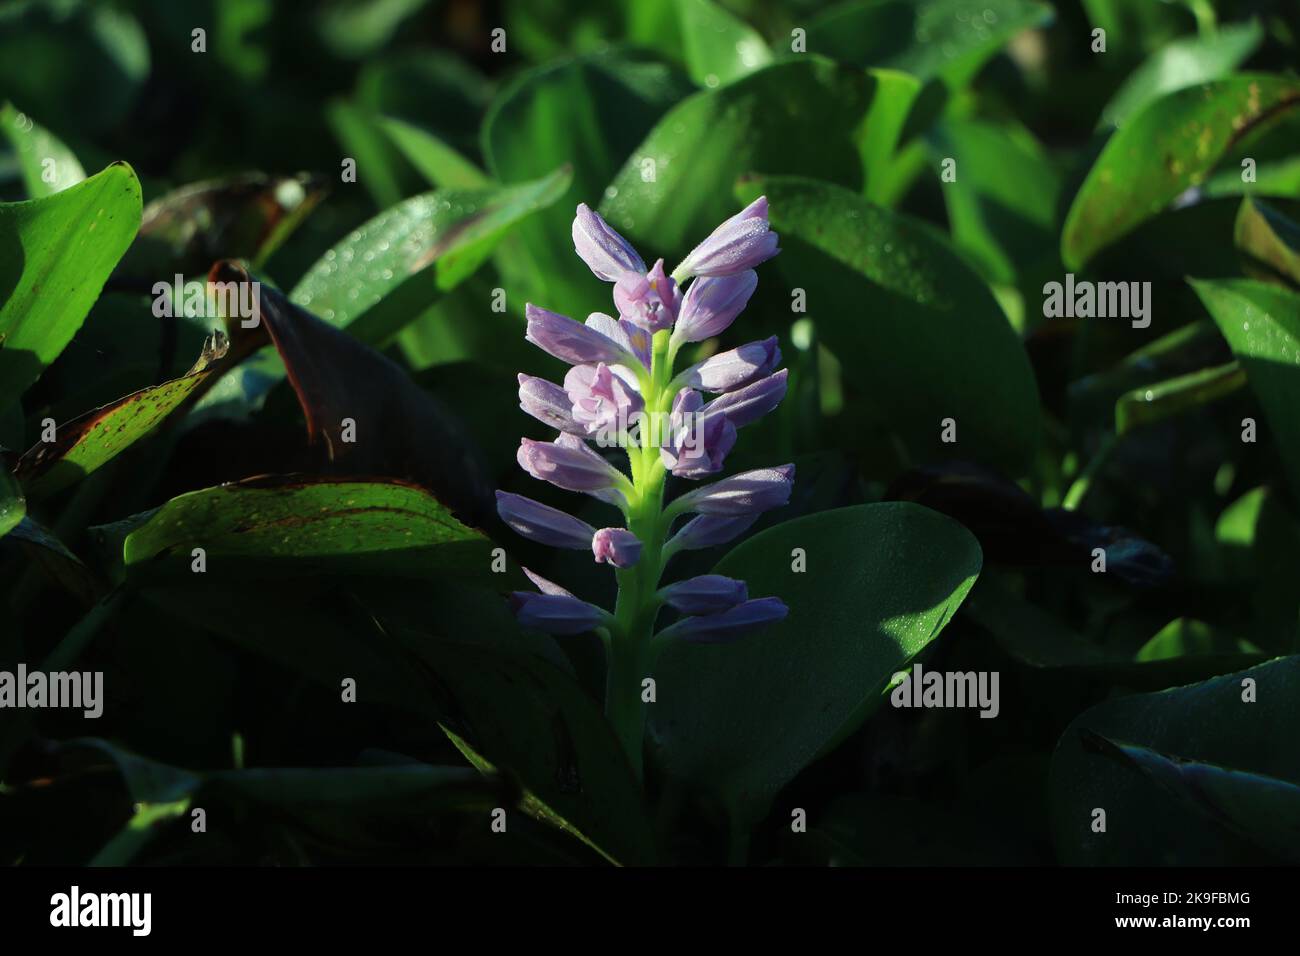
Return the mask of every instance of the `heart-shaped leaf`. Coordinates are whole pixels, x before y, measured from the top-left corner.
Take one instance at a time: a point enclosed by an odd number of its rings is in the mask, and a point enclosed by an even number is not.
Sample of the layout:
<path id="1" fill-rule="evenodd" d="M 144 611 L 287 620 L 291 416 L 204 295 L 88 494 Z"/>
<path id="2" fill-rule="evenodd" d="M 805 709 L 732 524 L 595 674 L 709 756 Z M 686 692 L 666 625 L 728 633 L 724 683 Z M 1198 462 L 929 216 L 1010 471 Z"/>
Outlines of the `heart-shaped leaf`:
<path id="1" fill-rule="evenodd" d="M 820 57 L 807 56 L 769 66 L 720 89 L 702 91 L 681 102 L 666 114 L 616 173 L 601 205 L 601 213 L 626 237 L 638 243 L 644 256 L 650 249 L 669 258 L 668 269 L 722 221 L 738 211 L 731 192 L 738 176 L 755 171 L 813 176 L 857 189 L 862 183 L 862 161 L 858 153 L 858 132 L 877 84 L 861 71 L 840 67 Z"/>
<path id="2" fill-rule="evenodd" d="M 1075 197 L 1065 221 L 1061 243 L 1063 261 L 1070 268 L 1080 268 L 1098 252 L 1168 206 L 1185 188 L 1201 183 L 1227 151 L 1246 136 L 1300 107 L 1300 79 L 1264 74 L 1242 74 L 1176 91 L 1153 102 L 1131 119 L 1109 139 Z"/>
<path id="3" fill-rule="evenodd" d="M 141 221 L 141 189 L 131 168 L 117 163 L 98 174 L 56 194 L 20 203 L 0 204 L 0 409 L 13 404 L 65 347 L 81 325 L 113 269 L 133 239 Z"/>
<path id="4" fill-rule="evenodd" d="M 952 519 L 908 502 L 887 502 L 822 512 L 779 524 L 741 543 L 718 563 L 715 572 L 747 581 L 751 597 L 778 596 L 790 606 L 787 619 L 734 643 L 719 645 L 674 644 L 665 649 L 655 671 L 657 702 L 650 707 L 650 729 L 657 760 L 668 774 L 705 786 L 723 798 L 743 825 L 762 817 L 775 793 L 811 761 L 851 733 L 880 704 L 894 674 L 933 641 L 954 614 L 979 574 L 982 558 L 976 539 Z M 792 554 L 806 556 L 806 572 L 792 570 Z"/>
<path id="5" fill-rule="evenodd" d="M 810 312 L 818 317 L 818 331 L 838 354 L 851 357 L 862 387 L 885 413 L 889 424 L 922 459 L 952 457 L 953 445 L 940 442 L 944 419 L 953 418 L 964 457 L 1017 468 L 1029 461 L 1039 439 L 1040 418 L 1037 388 L 1026 353 L 991 293 L 941 234 L 924 222 L 877 207 L 840 187 L 811 180 L 771 177 L 743 183 L 743 199 L 767 194 L 772 225 L 781 234 L 783 252 L 775 261 L 791 286 L 806 289 Z M 918 370 L 924 370 L 925 388 L 916 387 Z"/>

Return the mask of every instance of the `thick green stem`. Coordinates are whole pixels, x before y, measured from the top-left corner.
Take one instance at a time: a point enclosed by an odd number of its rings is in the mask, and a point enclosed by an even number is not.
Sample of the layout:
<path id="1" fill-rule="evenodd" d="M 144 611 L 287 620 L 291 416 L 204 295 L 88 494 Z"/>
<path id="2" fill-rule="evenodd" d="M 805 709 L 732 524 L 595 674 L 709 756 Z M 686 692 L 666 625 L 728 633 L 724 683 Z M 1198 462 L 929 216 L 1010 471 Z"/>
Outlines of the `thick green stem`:
<path id="1" fill-rule="evenodd" d="M 654 339 L 650 373 L 644 384 L 646 419 L 639 445 L 627 448 L 634 482 L 628 497 L 628 528 L 643 545 L 637 565 L 617 572 L 619 592 L 608 644 L 606 714 L 639 780 L 642 776 L 644 733 L 647 712 L 642 687 L 651 663 L 651 645 L 659 604 L 656 596 L 661 572 L 663 543 L 667 527 L 662 504 L 666 473 L 659 459 L 659 415 L 672 405 L 665 387 L 671 375 L 668 332 L 659 332 Z"/>

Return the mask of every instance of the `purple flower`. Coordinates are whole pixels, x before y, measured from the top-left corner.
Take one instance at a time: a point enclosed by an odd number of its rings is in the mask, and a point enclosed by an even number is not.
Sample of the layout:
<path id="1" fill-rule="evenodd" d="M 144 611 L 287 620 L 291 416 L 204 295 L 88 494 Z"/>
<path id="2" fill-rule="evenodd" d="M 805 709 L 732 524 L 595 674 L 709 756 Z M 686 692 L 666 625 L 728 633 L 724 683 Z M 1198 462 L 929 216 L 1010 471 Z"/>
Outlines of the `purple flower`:
<path id="1" fill-rule="evenodd" d="M 551 355 L 570 364 L 583 364 L 603 362 L 612 364 L 625 363 L 632 357 L 627 348 L 605 334 L 562 315 L 535 306 L 530 303 L 526 305 L 526 339 Z"/>
<path id="2" fill-rule="evenodd" d="M 734 516 L 757 514 L 787 504 L 792 488 L 795 468 L 791 463 L 775 468 L 758 469 L 738 474 L 689 492 L 672 503 L 671 508 L 677 513 L 688 511 L 709 515 Z"/>
<path id="3" fill-rule="evenodd" d="M 496 496 L 498 513 L 504 522 L 521 536 L 548 546 L 580 550 L 589 547 L 596 532 L 592 526 L 579 519 L 559 510 L 520 495 L 497 491 Z"/>
<path id="4" fill-rule="evenodd" d="M 732 276 L 701 277 L 692 282 L 684 297 L 673 335 L 674 344 L 704 341 L 720 334 L 728 328 L 746 306 L 757 285 L 757 274 L 751 269 Z"/>
<path id="5" fill-rule="evenodd" d="M 686 522 L 681 528 L 669 541 L 667 547 L 675 550 L 698 550 L 713 547 L 730 542 L 750 528 L 760 516 L 756 513 L 731 517 L 701 514 Z"/>
<path id="6" fill-rule="evenodd" d="M 736 442 L 736 427 L 723 415 L 708 416 L 702 413 L 702 400 L 698 392 L 683 388 L 675 399 L 671 415 L 668 442 L 660 451 L 660 457 L 665 467 L 678 477 L 697 478 L 720 471 L 726 456 Z"/>
<path id="7" fill-rule="evenodd" d="M 571 404 L 573 418 L 591 435 L 600 433 L 616 436 L 626 430 L 632 416 L 644 409 L 644 403 L 634 382 L 625 380 L 610 367 L 602 363 L 596 366 L 582 365 L 573 367 L 566 375 L 563 388 Z"/>
<path id="8" fill-rule="evenodd" d="M 660 258 L 645 277 L 629 273 L 616 283 L 614 291 L 614 300 L 621 317 L 652 333 L 660 330 L 673 328 L 682 304 L 682 296 L 674 279 L 666 275 Z"/>
<path id="9" fill-rule="evenodd" d="M 518 377 L 520 408 L 543 423 L 563 432 L 580 435 L 586 434 L 586 428 L 573 419 L 572 412 L 572 402 L 562 387 L 544 379 L 519 373 Z"/>
<path id="10" fill-rule="evenodd" d="M 728 351 L 717 354 L 685 370 L 673 382 L 680 386 L 686 386 L 710 392 L 726 392 L 746 385 L 770 374 L 781 361 L 781 353 L 775 336 L 762 341 L 749 343 Z"/>
<path id="11" fill-rule="evenodd" d="M 549 443 L 523 438 L 517 456 L 519 465 L 532 476 L 567 490 L 592 493 L 615 489 L 624 479 L 621 473 L 575 436 L 563 435 Z"/>
<path id="12" fill-rule="evenodd" d="M 776 255 L 779 250 L 777 233 L 771 232 L 767 216 L 768 210 L 766 197 L 760 197 L 739 213 L 723 222 L 713 233 L 693 250 L 673 272 L 674 276 L 684 280 L 687 276 L 729 276 L 753 268 Z"/>
<path id="13" fill-rule="evenodd" d="M 572 227 L 572 234 L 575 250 L 596 276 L 605 281 L 616 282 L 628 274 L 642 274 L 646 272 L 644 263 L 633 247 L 605 222 L 603 218 L 584 204 L 579 203 Z"/>
<path id="14" fill-rule="evenodd" d="M 758 420 L 777 406 L 786 393 L 788 370 L 783 369 L 771 375 L 736 390 L 725 393 L 704 406 L 702 413 L 705 417 L 723 415 L 734 427 L 739 428 Z"/>
<path id="15" fill-rule="evenodd" d="M 676 639 L 696 643 L 726 643 L 747 635 L 759 626 L 784 619 L 788 614 L 788 608 L 778 597 L 766 597 L 746 601 L 720 613 L 686 618 L 657 634 L 657 639 Z"/>
<path id="16" fill-rule="evenodd" d="M 659 595 L 669 606 L 685 614 L 696 615 L 711 615 L 726 611 L 748 599 L 748 590 L 745 582 L 718 574 L 706 574 L 679 581 L 660 590 Z"/>
<path id="17" fill-rule="evenodd" d="M 631 531 L 621 528 L 604 528 L 595 532 L 590 545 L 597 563 L 607 563 L 621 569 L 629 568 L 635 565 L 641 556 L 642 544 Z"/>
<path id="18" fill-rule="evenodd" d="M 530 592 L 511 592 L 511 605 L 517 619 L 522 626 L 560 635 L 580 634 L 606 624 L 609 618 L 608 613 L 593 605 L 567 594 L 538 594 Z"/>
<path id="19" fill-rule="evenodd" d="M 637 364 L 648 370 L 650 363 L 651 340 L 647 330 L 625 319 L 616 319 L 603 313 L 592 313 L 585 323 L 587 327 L 603 335 L 613 341 L 637 359 Z"/>

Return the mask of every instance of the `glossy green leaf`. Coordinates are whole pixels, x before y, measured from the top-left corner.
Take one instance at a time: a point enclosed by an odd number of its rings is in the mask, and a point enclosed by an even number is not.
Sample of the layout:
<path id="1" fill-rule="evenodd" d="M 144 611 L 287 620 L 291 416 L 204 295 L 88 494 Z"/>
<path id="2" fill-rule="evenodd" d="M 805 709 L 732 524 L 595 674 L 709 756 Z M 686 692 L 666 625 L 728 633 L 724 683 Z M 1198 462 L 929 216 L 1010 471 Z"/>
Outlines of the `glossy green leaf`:
<path id="1" fill-rule="evenodd" d="M 726 84 L 772 62 L 772 54 L 763 38 L 757 31 L 712 0 L 675 0 L 684 47 L 684 56 L 691 78 L 699 85 L 711 88 Z"/>
<path id="2" fill-rule="evenodd" d="M 1193 288 L 1213 318 L 1244 371 L 1251 389 L 1262 406 L 1269 431 L 1286 467 L 1293 491 L 1300 492 L 1300 422 L 1294 413 L 1300 398 L 1300 294 L 1269 284 L 1253 280 L 1191 280 Z"/>
<path id="3" fill-rule="evenodd" d="M 279 568 L 286 573 L 334 573 L 392 575 L 406 578 L 440 574 L 460 575 L 491 582 L 491 542 L 484 535 L 459 523 L 431 494 L 417 487 L 379 481 L 345 481 L 278 479 L 251 480 L 188 493 L 168 501 L 125 539 L 122 556 L 128 568 L 166 558 L 189 570 L 193 548 L 204 548 L 209 567 L 220 561 L 233 572 L 262 573 Z"/>
<path id="4" fill-rule="evenodd" d="M 9 407 L 37 379 L 77 332 L 113 269 L 136 234 L 141 218 L 141 189 L 131 168 L 117 163 L 98 174 L 59 193 L 21 203 L 0 204 L 0 407 Z"/>
<path id="5" fill-rule="evenodd" d="M 866 66 L 885 66 L 911 73 L 923 80 L 938 77 L 955 89 L 964 86 L 977 74 L 983 65 L 1021 31 L 1048 23 L 1053 15 L 1051 7 L 1033 0 L 851 0 L 827 11 L 808 25 L 807 51 Z"/>
<path id="6" fill-rule="evenodd" d="M 1292 793 L 1300 781 L 1300 753 L 1292 744 L 1296 701 L 1300 692 L 1300 658 L 1293 655 L 1183 688 L 1107 700 L 1080 714 L 1064 732 L 1053 756 L 1050 779 L 1054 836 L 1059 857 L 1067 864 L 1122 865 L 1225 865 L 1273 861 L 1294 851 L 1298 809 Z M 1106 810 L 1106 832 L 1093 832 L 1094 807 Z M 1096 737 L 1123 743 L 1119 761 L 1111 747 L 1097 748 Z"/>
<path id="7" fill-rule="evenodd" d="M 666 648 L 655 670 L 657 702 L 650 710 L 650 731 L 655 755 L 666 772 L 704 786 L 723 797 L 744 825 L 762 817 L 775 793 L 809 763 L 858 727 L 880 704 L 894 674 L 939 635 L 972 586 L 983 562 L 979 546 L 968 530 L 941 514 L 907 502 L 887 502 L 822 512 L 779 524 L 741 543 L 718 563 L 715 572 L 747 581 L 751 597 L 778 596 L 789 605 L 788 619 L 728 645 L 673 644 Z M 804 549 L 808 562 L 806 574 L 791 571 L 792 549 Z"/>
<path id="8" fill-rule="evenodd" d="M 1246 384 L 1246 374 L 1236 361 L 1200 370 L 1126 392 L 1117 399 L 1115 409 L 1115 426 L 1117 435 L 1123 436 L 1139 427 L 1160 422 L 1233 394 Z"/>
<path id="9" fill-rule="evenodd" d="M 1227 25 L 1211 35 L 1179 38 L 1159 48 L 1131 73 L 1106 106 L 1099 121 L 1102 126 L 1122 126 L 1150 103 L 1171 92 L 1226 76 L 1248 59 L 1263 40 L 1263 31 L 1257 21 L 1251 21 L 1245 24 Z"/>
<path id="10" fill-rule="evenodd" d="M 13 147 L 22 174 L 27 196 L 34 199 L 58 192 L 85 179 L 85 172 L 74 154 L 49 131 L 35 124 L 32 119 L 14 108 L 12 104 L 5 104 L 0 110 L 0 129 Z"/>
<path id="11" fill-rule="evenodd" d="M 1149 104 L 1109 139 L 1074 199 L 1065 222 L 1061 244 L 1065 265 L 1078 269 L 1101 250 L 1159 212 L 1188 187 L 1200 184 L 1223 156 L 1244 137 L 1300 106 L 1300 80 L 1267 74 L 1244 74 L 1176 91 Z"/>
<path id="12" fill-rule="evenodd" d="M 1261 265 L 1294 284 L 1300 285 L 1300 226 L 1271 206 L 1247 196 L 1243 201 L 1234 228 L 1234 241 L 1237 248 L 1256 266 Z M 1262 278 L 1271 277 L 1266 272 Z"/>
<path id="13" fill-rule="evenodd" d="M 698 92 L 673 108 L 630 155 L 608 189 L 600 212 L 625 236 L 635 242 L 649 262 L 651 252 L 664 255 L 669 270 L 722 221 L 738 211 L 732 192 L 737 177 L 754 171 L 809 175 L 859 189 L 862 173 L 857 134 L 876 86 L 869 76 L 812 56 L 774 64 L 719 90 Z"/>
<path id="14" fill-rule="evenodd" d="M 742 199 L 767 194 L 771 222 L 781 236 L 783 252 L 775 261 L 791 286 L 807 290 L 809 310 L 827 344 L 841 355 L 851 356 L 859 384 L 886 415 L 888 423 L 920 457 L 948 456 L 940 437 L 943 418 L 955 418 L 963 456 L 1016 466 L 1029 460 L 1039 439 L 1040 417 L 1036 383 L 1024 349 L 991 293 L 938 231 L 926 223 L 875 206 L 835 185 L 796 178 L 766 178 L 744 184 Z M 925 388 L 917 388 L 918 374 L 924 377 Z"/>
<path id="15" fill-rule="evenodd" d="M 224 335 L 210 338 L 194 367 L 183 377 L 133 393 L 56 428 L 56 441 L 34 445 L 18 462 L 15 473 L 34 497 L 47 497 L 94 471 L 149 434 L 203 384 L 214 372 L 213 364 L 225 355 L 227 347 Z"/>
<path id="16" fill-rule="evenodd" d="M 570 170 L 561 168 L 538 180 L 514 186 L 472 190 L 440 190 L 407 199 L 364 224 L 330 250 L 303 277 L 289 295 L 294 302 L 365 342 L 381 343 L 443 293 L 455 287 L 483 263 L 504 234 L 534 212 L 553 204 L 570 185 Z"/>
<path id="17" fill-rule="evenodd" d="M 502 90 L 483 121 L 483 150 L 489 171 L 499 182 L 515 183 L 531 179 L 564 163 L 573 167 L 573 183 L 554 207 L 522 225 L 503 247 L 497 261 L 517 312 L 526 300 L 569 315 L 584 316 L 593 311 L 609 311 L 612 305 L 608 286 L 593 276 L 574 252 L 570 236 L 575 207 L 582 201 L 594 208 L 599 204 L 608 184 L 657 120 L 690 89 L 688 81 L 675 69 L 639 54 L 620 53 L 563 60 L 522 74 Z"/>

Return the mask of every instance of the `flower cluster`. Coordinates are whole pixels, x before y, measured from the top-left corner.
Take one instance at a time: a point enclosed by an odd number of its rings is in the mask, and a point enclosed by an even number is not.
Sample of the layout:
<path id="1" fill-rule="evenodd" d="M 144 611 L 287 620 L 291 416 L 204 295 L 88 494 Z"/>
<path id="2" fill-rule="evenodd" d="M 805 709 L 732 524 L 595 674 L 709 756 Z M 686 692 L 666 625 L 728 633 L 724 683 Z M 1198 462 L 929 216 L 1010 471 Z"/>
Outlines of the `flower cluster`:
<path id="1" fill-rule="evenodd" d="M 583 323 L 528 304 L 526 340 L 572 366 L 561 384 L 520 374 L 519 394 L 522 410 L 561 432 L 553 442 L 522 440 L 517 461 L 528 474 L 564 489 L 591 495 L 621 510 L 627 527 L 596 528 L 569 514 L 520 495 L 497 492 L 501 518 L 523 537 L 551 546 L 591 551 L 595 560 L 616 568 L 620 593 L 611 613 L 530 572 L 538 591 L 513 594 L 515 612 L 523 625 L 562 635 L 596 630 L 607 643 L 609 668 L 606 709 L 638 772 L 644 716 L 640 701 L 640 682 L 665 641 L 724 642 L 786 615 L 786 606 L 776 597 L 749 598 L 745 582 L 710 573 L 660 587 L 664 567 L 676 552 L 719 545 L 742 535 L 762 512 L 787 503 L 795 473 L 792 465 L 749 471 L 695 488 L 664 505 L 666 475 L 697 481 L 720 472 L 741 428 L 771 411 L 786 393 L 786 375 L 775 337 L 716 354 L 673 374 L 679 349 L 720 335 L 738 317 L 758 285 L 754 267 L 778 253 L 778 237 L 768 226 L 766 198 L 760 198 L 717 228 L 669 275 L 661 258 L 649 270 L 633 247 L 585 204 L 578 207 L 572 231 L 575 250 L 597 277 L 612 284 L 617 317 L 595 312 Z M 626 451 L 628 473 L 613 466 L 591 443 Z M 680 613 L 677 622 L 654 633 L 659 612 L 665 605 Z M 675 522 L 691 515 L 675 532 Z"/>

